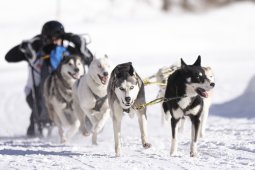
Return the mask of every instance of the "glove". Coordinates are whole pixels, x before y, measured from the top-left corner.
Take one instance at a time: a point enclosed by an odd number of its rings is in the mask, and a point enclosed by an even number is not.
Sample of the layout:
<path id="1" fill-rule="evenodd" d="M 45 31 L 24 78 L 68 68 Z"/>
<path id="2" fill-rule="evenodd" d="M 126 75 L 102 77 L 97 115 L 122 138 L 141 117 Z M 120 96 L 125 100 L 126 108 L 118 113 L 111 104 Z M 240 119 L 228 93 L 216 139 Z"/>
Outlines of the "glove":
<path id="1" fill-rule="evenodd" d="M 32 46 L 32 44 L 28 41 L 22 41 L 22 44 L 21 42 L 19 49 L 20 47 L 20 51 L 22 51 L 24 53 L 26 58 L 30 60 L 35 60 L 36 58 L 36 53 Z"/>

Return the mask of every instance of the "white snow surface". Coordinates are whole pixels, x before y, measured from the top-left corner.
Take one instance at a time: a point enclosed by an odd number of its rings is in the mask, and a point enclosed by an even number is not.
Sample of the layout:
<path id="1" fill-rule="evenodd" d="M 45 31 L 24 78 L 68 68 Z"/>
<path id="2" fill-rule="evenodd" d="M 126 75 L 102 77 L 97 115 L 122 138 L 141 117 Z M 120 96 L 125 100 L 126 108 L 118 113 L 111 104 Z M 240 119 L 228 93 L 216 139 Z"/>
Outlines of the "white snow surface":
<path id="1" fill-rule="evenodd" d="M 129 169 L 239 169 L 255 169 L 255 90 L 254 76 L 255 54 L 255 4 L 250 2 L 239 2 L 227 7 L 196 14 L 179 12 L 160 13 L 158 9 L 160 5 L 156 0 L 151 1 L 150 5 L 141 1 L 129 0 L 131 1 L 85 0 L 68 1 L 64 0 L 36 0 L 9 0 L 0 2 L 0 56 L 0 86 L 0 169 Z M 148 135 L 153 147 L 147 150 L 142 149 L 137 118 L 131 119 L 126 115 L 123 120 L 122 127 L 122 143 L 123 149 L 121 157 L 115 158 L 112 122 L 109 120 L 99 138 L 98 146 L 91 145 L 91 137 L 86 138 L 78 134 L 66 145 L 59 144 L 59 139 L 56 128 L 51 138 L 27 138 L 25 135 L 29 122 L 30 111 L 25 101 L 24 88 L 28 73 L 26 62 L 11 64 L 4 61 L 4 56 L 9 49 L 23 40 L 28 39 L 39 33 L 44 22 L 53 19 L 59 19 L 65 26 L 66 32 L 83 33 L 88 33 L 93 41 L 88 47 L 97 55 L 105 53 L 109 56 L 114 66 L 123 62 L 131 61 L 141 77 L 146 77 L 155 73 L 160 67 L 167 66 L 177 62 L 181 57 L 188 63 L 193 63 L 198 55 L 202 55 L 202 65 L 213 67 L 216 78 L 216 84 L 213 101 L 212 111 L 209 115 L 205 137 L 198 142 L 199 157 L 193 158 L 189 156 L 191 136 L 190 124 L 188 120 L 179 140 L 179 156 L 171 157 L 169 153 L 170 149 L 170 126 L 161 126 L 160 121 L 161 113 L 159 104 L 147 107 L 148 123 Z M 154 86 L 146 86 L 146 94 L 147 102 L 156 98 L 158 88 Z M 59 9 L 55 6 L 60 3 Z"/>

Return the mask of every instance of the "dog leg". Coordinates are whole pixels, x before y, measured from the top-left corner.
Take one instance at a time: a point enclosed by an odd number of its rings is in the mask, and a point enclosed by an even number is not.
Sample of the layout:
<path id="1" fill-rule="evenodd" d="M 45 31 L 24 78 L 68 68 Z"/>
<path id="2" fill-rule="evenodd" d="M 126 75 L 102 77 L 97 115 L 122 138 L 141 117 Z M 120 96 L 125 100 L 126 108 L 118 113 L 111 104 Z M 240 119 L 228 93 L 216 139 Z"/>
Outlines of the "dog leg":
<path id="1" fill-rule="evenodd" d="M 97 119 L 94 115 L 95 115 L 95 111 L 91 109 L 84 109 L 84 112 L 85 114 L 91 122 L 93 126 L 92 131 L 94 129 L 96 124 L 97 124 L 98 120 Z"/>
<path id="2" fill-rule="evenodd" d="M 182 133 L 184 128 L 185 118 L 184 117 L 180 119 L 179 124 L 178 130 L 181 134 Z"/>
<path id="3" fill-rule="evenodd" d="M 110 115 L 110 110 L 108 109 L 105 111 L 103 111 L 102 116 L 99 120 L 96 126 L 95 127 L 94 132 L 96 133 L 100 133 L 100 130 L 101 132 L 107 120 L 109 119 Z"/>
<path id="4" fill-rule="evenodd" d="M 80 107 L 79 102 L 78 104 L 78 99 L 76 98 L 74 98 L 74 112 L 77 116 L 80 121 L 80 126 L 79 128 L 83 135 L 85 136 L 89 136 L 90 134 L 85 127 L 86 127 L 85 124 L 85 119 L 86 117 L 84 112 L 83 114 L 83 111 Z"/>
<path id="5" fill-rule="evenodd" d="M 142 144 L 145 149 L 147 149 L 151 147 L 151 145 L 148 141 L 147 128 L 147 119 L 145 114 L 145 110 L 139 112 L 137 112 L 138 120 L 138 121 L 140 129 Z"/>
<path id="6" fill-rule="evenodd" d="M 203 111 L 201 115 L 201 120 L 200 118 L 201 122 L 200 133 L 199 135 L 201 138 L 204 137 L 206 123 L 207 121 L 209 110 L 209 106 L 207 106 L 207 103 L 204 103 L 204 106 Z"/>
<path id="7" fill-rule="evenodd" d="M 175 119 L 173 116 L 171 119 L 172 138 L 171 143 L 170 155 L 173 156 L 175 156 L 177 153 L 178 139 L 177 140 L 178 134 L 178 123 L 180 119 Z"/>
<path id="8" fill-rule="evenodd" d="M 193 116 L 191 117 L 192 127 L 192 138 L 191 147 L 190 156 L 193 157 L 197 156 L 198 153 L 197 148 L 197 142 L 199 133 L 200 123 L 199 116 Z"/>
<path id="9" fill-rule="evenodd" d="M 114 133 L 115 147 L 115 153 L 116 157 L 119 157 L 120 156 L 121 148 L 121 121 L 123 116 L 122 109 L 118 106 L 119 105 L 115 102 L 115 106 L 116 104 L 117 106 L 114 107 L 113 112 L 113 118 L 112 116 L 113 124 Z"/>
<path id="10" fill-rule="evenodd" d="M 67 140 L 65 135 L 64 130 L 62 127 L 61 121 L 60 120 L 57 115 L 58 114 L 53 114 L 54 118 L 54 121 L 57 127 L 58 127 L 58 131 L 60 138 L 60 142 L 62 143 L 66 143 Z"/>
<path id="11" fill-rule="evenodd" d="M 93 132 L 92 137 L 92 144 L 94 145 L 98 145 L 97 140 L 97 133 Z"/>
<path id="12" fill-rule="evenodd" d="M 52 135 L 52 133 L 53 125 L 51 125 L 47 128 L 48 132 L 47 137 L 51 137 Z"/>
<path id="13" fill-rule="evenodd" d="M 71 126 L 67 133 L 67 138 L 70 139 L 76 134 L 79 129 L 81 123 L 80 122 L 77 118 L 75 121 Z"/>
<path id="14" fill-rule="evenodd" d="M 200 134 L 200 138 L 203 138 L 205 133 L 205 128 L 206 124 L 205 126 L 208 116 L 208 112 L 206 115 L 206 113 L 202 115 L 201 120 Z"/>
<path id="15" fill-rule="evenodd" d="M 101 132 L 106 122 L 110 116 L 110 110 L 108 109 L 105 111 L 103 111 L 102 116 L 99 120 L 95 127 L 94 128 L 92 138 L 92 144 L 97 145 L 97 134 L 100 133 L 100 130 Z"/>

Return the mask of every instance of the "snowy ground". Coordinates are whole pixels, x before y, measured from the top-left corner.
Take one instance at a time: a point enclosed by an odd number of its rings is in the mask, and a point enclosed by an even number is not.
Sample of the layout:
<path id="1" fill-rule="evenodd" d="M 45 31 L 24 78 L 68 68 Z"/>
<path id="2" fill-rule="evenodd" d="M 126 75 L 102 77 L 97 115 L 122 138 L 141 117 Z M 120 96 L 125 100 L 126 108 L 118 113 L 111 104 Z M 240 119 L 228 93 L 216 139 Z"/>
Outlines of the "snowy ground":
<path id="1" fill-rule="evenodd" d="M 70 1 L 62 0 L 60 18 L 66 27 L 67 31 L 78 33 L 89 33 L 92 39 L 90 49 L 97 54 L 107 53 L 114 65 L 131 60 L 142 77 L 149 76 L 156 72 L 158 68 L 173 64 L 182 56 L 187 63 L 193 63 L 199 53 L 202 57 L 202 65 L 210 66 L 215 70 L 216 80 L 216 87 L 213 101 L 214 105 L 207 124 L 206 135 L 199 143 L 199 156 L 195 158 L 189 158 L 190 132 L 190 125 L 187 121 L 184 132 L 180 138 L 179 150 L 180 154 L 176 157 L 170 157 L 169 153 L 170 145 L 170 134 L 169 127 L 161 127 L 160 122 L 160 105 L 148 107 L 148 122 L 149 138 L 153 146 L 150 150 L 145 150 L 141 147 L 137 120 L 125 116 L 122 128 L 123 157 L 114 158 L 112 123 L 108 121 L 103 132 L 99 137 L 99 146 L 92 146 L 90 137 L 86 139 L 79 134 L 67 145 L 60 145 L 56 130 L 53 137 L 41 139 L 37 138 L 27 139 L 25 134 L 29 118 L 29 110 L 25 102 L 23 90 L 27 76 L 27 63 L 8 64 L 3 59 L 6 52 L 12 47 L 24 39 L 28 39 L 40 32 L 42 24 L 55 16 L 55 3 L 50 0 L 42 1 L 22 0 L 0 1 L 0 43 L 1 49 L 0 78 L 0 169 L 153 169 L 255 169 L 255 142 L 254 138 L 255 130 L 255 90 L 254 80 L 249 83 L 254 74 L 255 36 L 255 4 L 246 2 L 232 5 L 228 7 L 201 14 L 193 14 L 171 13 L 164 15 L 149 7 L 142 4 L 136 5 L 130 1 L 124 5 L 119 2 L 111 5 L 107 0 L 102 1 L 96 0 L 92 3 L 87 0 L 77 0 L 75 4 Z M 157 87 L 151 86 L 146 88 L 147 101 L 155 98 L 157 91 Z M 28 2 L 33 7 L 40 5 L 40 10 L 29 7 Z"/>

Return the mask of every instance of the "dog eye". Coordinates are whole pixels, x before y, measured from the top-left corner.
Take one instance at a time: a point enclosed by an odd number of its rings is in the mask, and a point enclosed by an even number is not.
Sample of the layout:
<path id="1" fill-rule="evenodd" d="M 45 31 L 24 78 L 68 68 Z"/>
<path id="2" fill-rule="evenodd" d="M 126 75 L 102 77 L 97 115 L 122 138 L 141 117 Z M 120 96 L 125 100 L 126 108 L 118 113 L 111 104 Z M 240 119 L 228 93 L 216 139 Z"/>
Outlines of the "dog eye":
<path id="1" fill-rule="evenodd" d="M 122 87 L 118 88 L 122 91 L 126 90 Z"/>
<path id="2" fill-rule="evenodd" d="M 135 86 L 131 86 L 130 89 L 133 89 L 134 87 Z"/>
<path id="3" fill-rule="evenodd" d="M 68 63 L 69 66 L 72 66 L 72 63 Z"/>
<path id="4" fill-rule="evenodd" d="M 102 65 L 100 64 L 97 66 L 100 68 L 102 68 Z"/>

